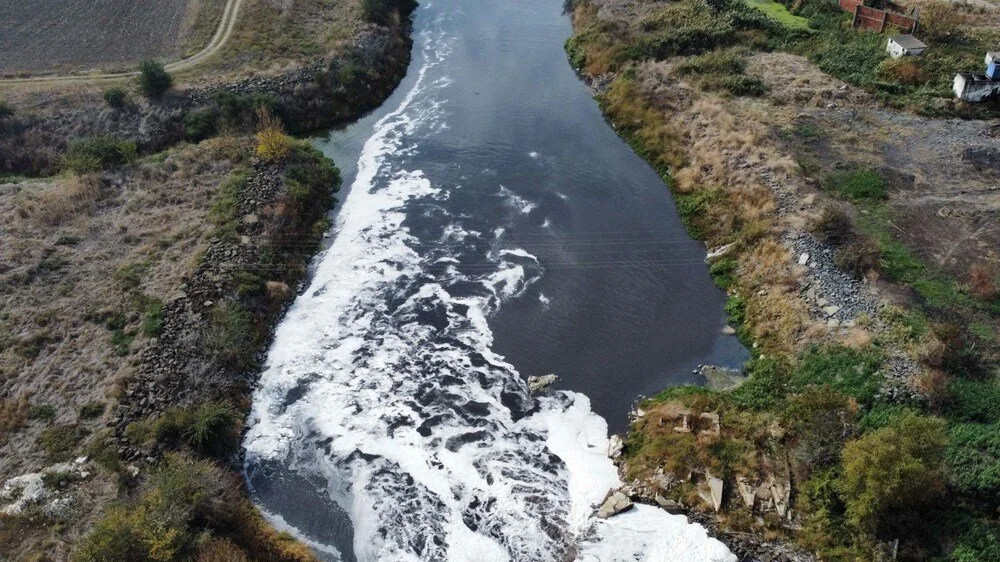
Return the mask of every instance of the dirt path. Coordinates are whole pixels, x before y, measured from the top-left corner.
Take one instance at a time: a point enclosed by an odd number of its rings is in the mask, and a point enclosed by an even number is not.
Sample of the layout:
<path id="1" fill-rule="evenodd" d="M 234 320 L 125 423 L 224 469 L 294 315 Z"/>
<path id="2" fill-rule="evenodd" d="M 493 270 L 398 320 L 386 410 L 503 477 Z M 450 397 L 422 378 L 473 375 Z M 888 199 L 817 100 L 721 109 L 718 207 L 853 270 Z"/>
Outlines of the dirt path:
<path id="1" fill-rule="evenodd" d="M 189 69 L 203 62 L 221 49 L 229 39 L 235 26 L 239 11 L 243 4 L 243 0 L 227 0 L 219 26 L 208 44 L 199 52 L 187 58 L 164 65 L 168 72 L 176 72 Z M 121 80 L 139 75 L 138 71 L 114 73 L 84 73 L 16 78 L 0 79 L 0 85 L 12 84 L 53 83 L 67 82 L 110 81 Z"/>

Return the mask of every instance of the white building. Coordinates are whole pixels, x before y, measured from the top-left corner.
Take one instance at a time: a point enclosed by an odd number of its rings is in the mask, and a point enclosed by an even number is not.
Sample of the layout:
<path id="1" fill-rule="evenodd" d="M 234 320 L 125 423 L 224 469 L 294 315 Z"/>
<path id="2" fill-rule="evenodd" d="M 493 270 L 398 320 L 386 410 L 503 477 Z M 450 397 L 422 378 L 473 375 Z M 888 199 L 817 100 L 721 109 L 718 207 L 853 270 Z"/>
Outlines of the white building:
<path id="1" fill-rule="evenodd" d="M 966 73 L 960 73 L 955 76 L 953 86 L 953 90 L 957 98 L 969 102 L 980 102 L 990 97 L 1000 93 L 1000 81 L 990 80 L 986 75 Z"/>
<path id="2" fill-rule="evenodd" d="M 889 37 L 886 50 L 894 58 L 898 58 L 904 56 L 920 56 L 928 46 L 912 35 L 898 35 Z"/>

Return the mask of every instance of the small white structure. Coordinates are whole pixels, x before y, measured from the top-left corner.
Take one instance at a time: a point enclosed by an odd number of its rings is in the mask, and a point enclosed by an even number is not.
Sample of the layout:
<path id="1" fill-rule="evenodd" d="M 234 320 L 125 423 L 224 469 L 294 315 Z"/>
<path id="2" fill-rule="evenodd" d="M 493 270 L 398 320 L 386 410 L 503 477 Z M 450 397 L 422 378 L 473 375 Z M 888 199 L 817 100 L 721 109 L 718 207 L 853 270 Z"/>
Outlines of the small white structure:
<path id="1" fill-rule="evenodd" d="M 1000 93 L 1000 81 L 991 80 L 986 75 L 966 73 L 960 73 L 955 76 L 953 84 L 953 90 L 957 98 L 969 102 L 980 102 L 990 97 Z"/>
<path id="2" fill-rule="evenodd" d="M 986 53 L 985 60 L 985 64 L 987 67 L 992 63 L 1000 61 L 1000 52 L 991 51 Z"/>
<path id="3" fill-rule="evenodd" d="M 899 58 L 903 56 L 920 56 L 928 46 L 916 38 L 912 35 L 906 35 L 901 35 L 891 36 L 888 41 L 886 50 L 892 58 Z"/>

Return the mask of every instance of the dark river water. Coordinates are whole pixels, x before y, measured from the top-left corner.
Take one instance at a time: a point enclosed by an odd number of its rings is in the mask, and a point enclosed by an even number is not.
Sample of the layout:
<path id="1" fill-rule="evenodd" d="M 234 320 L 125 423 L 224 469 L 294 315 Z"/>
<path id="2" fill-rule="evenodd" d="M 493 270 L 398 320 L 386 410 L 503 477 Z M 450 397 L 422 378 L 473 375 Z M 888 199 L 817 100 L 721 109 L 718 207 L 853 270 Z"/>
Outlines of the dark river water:
<path id="1" fill-rule="evenodd" d="M 683 518 L 645 507 L 606 521 L 593 519 L 592 508 L 619 481 L 606 455 L 608 430 L 622 432 L 635 399 L 673 384 L 698 382 L 690 371 L 700 363 L 738 366 L 747 356 L 734 337 L 722 335 L 724 294 L 713 286 L 704 263 L 705 247 L 687 237 L 663 182 L 607 125 L 590 93 L 568 65 L 562 46 L 571 29 L 559 0 L 431 0 L 416 10 L 413 60 L 406 80 L 377 112 L 317 143 L 341 167 L 345 183 L 327 251 L 317 258 L 314 277 L 278 329 L 255 398 L 246 441 L 247 476 L 257 502 L 273 522 L 302 538 L 330 560 L 731 560 L 731 553 Z M 527 375 L 558 374 L 557 391 L 539 398 L 526 391 Z"/>

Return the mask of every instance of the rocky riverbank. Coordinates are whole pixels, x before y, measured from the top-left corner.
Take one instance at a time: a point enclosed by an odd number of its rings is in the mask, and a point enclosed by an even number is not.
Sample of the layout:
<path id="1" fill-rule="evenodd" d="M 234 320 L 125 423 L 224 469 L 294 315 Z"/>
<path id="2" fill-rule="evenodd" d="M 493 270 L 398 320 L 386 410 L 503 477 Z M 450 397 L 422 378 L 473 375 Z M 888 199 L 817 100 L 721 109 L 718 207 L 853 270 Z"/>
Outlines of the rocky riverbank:
<path id="1" fill-rule="evenodd" d="M 287 136 L 345 123 L 382 103 L 406 72 L 410 48 L 409 2 L 387 3 L 388 16 L 357 23 L 350 38 L 328 56 L 281 71 L 246 75 L 217 82 L 189 81 L 152 100 L 132 95 L 124 104 L 108 104 L 96 88 L 5 92 L 12 114 L 0 115 L 0 239 L 0 289 L 5 324 L 0 334 L 0 456 L 11 460 L 0 465 L 0 558 L 41 557 L 48 560 L 147 559 L 154 550 L 161 559 L 314 560 L 310 550 L 270 528 L 246 497 L 238 470 L 238 452 L 244 413 L 273 329 L 296 294 L 324 234 L 340 175 L 330 162 L 307 143 Z M 69 166 L 65 154 L 70 144 L 89 154 L 83 166 Z"/>
<path id="2" fill-rule="evenodd" d="M 388 25 L 361 23 L 349 44 L 330 56 L 279 74 L 244 77 L 228 82 L 206 85 L 196 83 L 170 90 L 158 99 L 135 98 L 117 107 L 108 106 L 99 91 L 69 92 L 40 91 L 11 96 L 8 102 L 14 114 L 0 121 L 0 175 L 48 176 L 59 169 L 63 153 L 72 139 L 106 136 L 134 143 L 140 154 L 155 153 L 182 141 L 197 141 L 222 127 L 244 126 L 254 106 L 265 102 L 281 119 L 289 132 L 299 134 L 343 124 L 376 107 L 389 95 L 406 71 L 410 53 L 409 19 L 405 17 Z"/>

